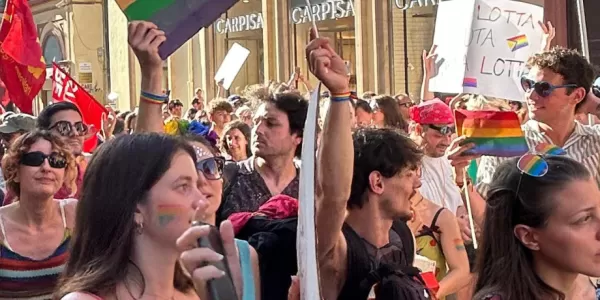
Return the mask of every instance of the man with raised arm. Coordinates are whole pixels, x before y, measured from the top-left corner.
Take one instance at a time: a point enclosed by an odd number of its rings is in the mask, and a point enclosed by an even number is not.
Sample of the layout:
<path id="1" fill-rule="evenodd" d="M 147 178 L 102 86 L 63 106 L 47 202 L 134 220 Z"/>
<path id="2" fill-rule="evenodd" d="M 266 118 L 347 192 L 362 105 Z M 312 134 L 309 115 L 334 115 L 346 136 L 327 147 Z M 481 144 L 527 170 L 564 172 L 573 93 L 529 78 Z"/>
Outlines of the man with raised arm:
<path id="1" fill-rule="evenodd" d="M 395 269 L 410 265 L 414 256 L 414 242 L 406 223 L 398 220 L 410 218 L 411 212 L 409 199 L 420 185 L 419 166 L 423 155 L 411 140 L 394 129 L 379 129 L 363 128 L 352 134 L 352 123 L 349 104 L 350 94 L 346 69 L 343 59 L 335 53 L 328 39 L 316 38 L 311 32 L 312 42 L 307 46 L 306 53 L 311 71 L 331 92 L 331 104 L 324 123 L 322 140 L 318 152 L 316 214 L 318 243 L 317 248 L 323 297 L 328 300 L 343 299 L 367 299 L 373 286 L 365 283 L 369 274 L 376 266 L 385 265 Z"/>

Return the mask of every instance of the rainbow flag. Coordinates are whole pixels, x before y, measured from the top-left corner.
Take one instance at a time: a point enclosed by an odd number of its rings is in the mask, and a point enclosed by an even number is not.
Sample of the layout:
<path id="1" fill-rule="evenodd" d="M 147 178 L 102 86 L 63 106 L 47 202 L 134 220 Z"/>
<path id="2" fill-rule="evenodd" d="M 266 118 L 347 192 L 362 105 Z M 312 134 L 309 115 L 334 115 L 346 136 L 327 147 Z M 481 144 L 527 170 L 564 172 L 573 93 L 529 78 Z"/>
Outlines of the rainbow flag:
<path id="1" fill-rule="evenodd" d="M 512 50 L 510 51 L 514 52 L 529 45 L 527 37 L 524 33 L 521 35 L 515 36 L 507 39 L 508 47 Z"/>
<path id="2" fill-rule="evenodd" d="M 127 17 L 128 21 L 141 20 L 149 21 L 155 24 L 166 33 L 167 40 L 159 48 L 159 54 L 163 60 L 174 52 L 201 29 L 210 25 L 239 0 L 116 0 L 116 2 Z"/>
<path id="3" fill-rule="evenodd" d="M 465 77 L 463 81 L 463 87 L 469 87 L 476 88 L 478 84 L 477 82 L 477 78 L 473 78 Z"/>
<path id="4" fill-rule="evenodd" d="M 529 151 L 517 114 L 511 111 L 506 112 L 502 111 L 477 111 L 455 110 L 455 117 L 456 127 L 458 136 L 467 136 L 465 143 L 473 143 L 477 146 L 465 154 L 484 155 L 502 157 L 510 157 L 521 156 Z"/>

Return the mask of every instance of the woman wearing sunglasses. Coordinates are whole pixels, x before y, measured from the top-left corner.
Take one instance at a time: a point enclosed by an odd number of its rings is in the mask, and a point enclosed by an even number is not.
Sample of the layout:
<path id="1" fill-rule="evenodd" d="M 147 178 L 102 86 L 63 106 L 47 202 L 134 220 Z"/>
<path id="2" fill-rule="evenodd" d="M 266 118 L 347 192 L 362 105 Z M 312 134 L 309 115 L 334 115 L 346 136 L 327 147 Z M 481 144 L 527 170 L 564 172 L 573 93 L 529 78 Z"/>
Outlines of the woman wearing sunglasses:
<path id="1" fill-rule="evenodd" d="M 558 299 L 595 299 L 594 295 L 581 295 L 582 291 L 587 290 L 578 283 L 578 274 L 596 277 L 600 276 L 600 192 L 590 173 L 582 164 L 563 156 L 551 156 L 544 154 L 526 154 L 520 160 L 512 159 L 498 166 L 489 190 L 480 252 L 479 273 L 474 300 L 507 300 L 528 299 L 535 300 Z"/>
<path id="2" fill-rule="evenodd" d="M 32 131 L 18 138 L 11 146 L 1 162 L 8 190 L 17 195 L 17 201 L 9 205 L 0 208 L 0 299 L 48 299 L 55 287 L 60 273 L 67 259 L 74 222 L 76 199 L 55 200 L 54 195 L 64 184 L 75 190 L 76 167 L 74 157 L 58 138 L 46 131 Z"/>

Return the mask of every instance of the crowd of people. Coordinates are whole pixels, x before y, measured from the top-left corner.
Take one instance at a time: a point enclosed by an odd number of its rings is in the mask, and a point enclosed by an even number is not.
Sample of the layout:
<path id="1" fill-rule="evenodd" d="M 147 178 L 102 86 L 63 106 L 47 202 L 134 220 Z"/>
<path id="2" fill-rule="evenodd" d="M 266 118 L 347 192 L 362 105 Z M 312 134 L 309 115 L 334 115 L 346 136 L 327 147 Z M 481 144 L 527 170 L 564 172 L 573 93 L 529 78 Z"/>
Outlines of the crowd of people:
<path id="1" fill-rule="evenodd" d="M 148 22 L 137 21 L 129 24 L 129 43 L 139 62 L 142 74 L 139 107 L 129 113 L 110 110 L 101 129 L 85 125 L 81 110 L 70 101 L 50 104 L 36 117 L 10 111 L 1 116 L 0 137 L 3 145 L 0 220 L 0 299 L 128 300 L 133 299 L 234 299 L 300 299 L 296 242 L 316 244 L 322 299 L 446 299 L 451 300 L 596 299 L 596 278 L 600 275 L 600 125 L 596 124 L 600 98 L 600 81 L 595 81 L 594 67 L 575 50 L 551 46 L 553 26 L 543 26 L 547 47 L 528 59 L 529 73 L 521 80 L 526 99 L 519 103 L 477 95 L 440 96 L 427 90 L 434 71 L 435 47 L 423 53 L 424 77 L 420 102 L 402 93 L 394 96 L 367 92 L 360 95 L 350 90 L 347 67 L 326 38 L 317 38 L 313 29 L 306 53 L 311 72 L 327 90 L 321 94 L 316 167 L 316 241 L 297 241 L 302 142 L 310 95 L 299 92 L 298 81 L 311 93 L 313 88 L 298 68 L 288 82 L 250 85 L 241 94 L 226 96 L 221 82 L 217 84 L 217 99 L 206 100 L 200 88 L 189 102 L 170 98 L 163 88 L 163 66 L 157 48 L 165 39 L 164 33 Z M 518 158 L 503 158 L 468 154 L 474 145 L 456 135 L 454 109 L 512 111 L 519 116 L 530 152 Z M 215 234 L 221 239 L 222 251 L 201 245 L 197 242 Z M 97 136 L 99 144 L 91 153 L 84 152 L 84 140 Z M 215 288 L 222 278 L 230 278 L 234 291 Z M 533 161 L 538 168 L 533 170 L 526 163 Z"/>

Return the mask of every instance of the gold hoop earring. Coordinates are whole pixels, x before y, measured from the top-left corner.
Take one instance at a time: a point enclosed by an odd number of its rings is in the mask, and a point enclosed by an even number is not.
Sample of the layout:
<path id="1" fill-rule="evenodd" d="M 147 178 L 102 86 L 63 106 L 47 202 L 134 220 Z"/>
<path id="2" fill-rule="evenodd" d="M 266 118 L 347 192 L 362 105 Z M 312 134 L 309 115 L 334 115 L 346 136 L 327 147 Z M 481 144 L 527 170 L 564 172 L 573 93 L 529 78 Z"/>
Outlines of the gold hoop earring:
<path id="1" fill-rule="evenodd" d="M 138 235 L 141 235 L 143 232 L 144 227 L 143 222 L 139 222 L 138 224 L 136 221 L 135 230 Z"/>

